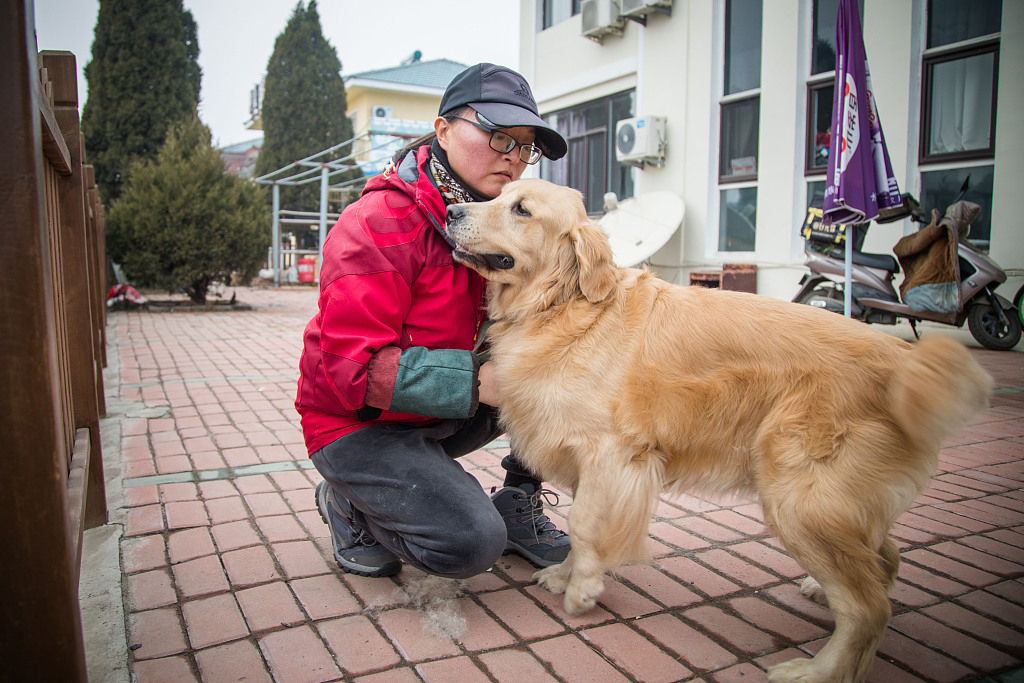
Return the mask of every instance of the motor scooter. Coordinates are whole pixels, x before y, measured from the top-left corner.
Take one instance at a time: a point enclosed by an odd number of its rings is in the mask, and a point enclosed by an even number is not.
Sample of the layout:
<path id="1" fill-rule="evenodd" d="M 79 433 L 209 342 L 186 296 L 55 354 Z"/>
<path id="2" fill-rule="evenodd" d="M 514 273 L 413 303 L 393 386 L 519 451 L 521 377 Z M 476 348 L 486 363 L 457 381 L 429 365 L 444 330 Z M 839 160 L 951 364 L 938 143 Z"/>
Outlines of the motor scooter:
<path id="1" fill-rule="evenodd" d="M 965 238 L 959 238 L 957 246 L 959 269 L 959 308 L 955 312 L 947 313 L 913 309 L 901 300 L 893 283 L 895 275 L 900 272 L 899 262 L 893 255 L 867 253 L 860 250 L 868 224 L 848 226 L 841 245 L 833 242 L 825 244 L 809 238 L 805 243 L 805 264 L 810 271 L 803 276 L 793 301 L 844 314 L 845 268 L 845 248 L 848 243 L 853 250 L 852 259 L 851 317 L 867 323 L 896 324 L 901 318 L 909 321 L 915 336 L 919 338 L 917 323 L 924 320 L 962 327 L 966 320 L 971 334 L 986 349 L 1009 350 L 1018 344 L 1022 336 L 1022 319 L 1014 304 L 1018 306 L 1023 295 L 1019 292 L 1012 303 L 994 291 L 1008 279 L 1005 271 L 990 257 Z M 905 218 L 927 225 L 931 218 L 912 195 L 903 194 L 904 208 L 874 221 L 883 224 Z M 959 202 L 967 191 L 968 177 L 953 204 Z M 816 198 L 808 212 L 813 215 Z"/>

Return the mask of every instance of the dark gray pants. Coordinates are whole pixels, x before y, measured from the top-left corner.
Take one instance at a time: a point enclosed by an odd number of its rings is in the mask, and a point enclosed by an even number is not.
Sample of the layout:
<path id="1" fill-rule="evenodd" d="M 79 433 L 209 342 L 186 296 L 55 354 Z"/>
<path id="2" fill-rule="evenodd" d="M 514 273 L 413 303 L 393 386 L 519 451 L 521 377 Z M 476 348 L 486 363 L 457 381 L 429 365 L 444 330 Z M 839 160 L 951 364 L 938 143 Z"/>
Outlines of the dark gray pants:
<path id="1" fill-rule="evenodd" d="M 486 445 L 501 433 L 497 423 L 497 411 L 482 405 L 475 416 L 465 420 L 446 420 L 427 426 L 410 424 L 372 425 L 340 438 L 310 456 L 316 468 L 333 489 L 356 508 L 356 519 L 384 546 L 411 565 L 428 573 L 449 578 L 467 578 L 489 569 L 506 548 L 506 530 L 504 522 L 478 481 L 455 460 Z M 538 482 L 512 456 L 501 463 L 511 477 Z"/>

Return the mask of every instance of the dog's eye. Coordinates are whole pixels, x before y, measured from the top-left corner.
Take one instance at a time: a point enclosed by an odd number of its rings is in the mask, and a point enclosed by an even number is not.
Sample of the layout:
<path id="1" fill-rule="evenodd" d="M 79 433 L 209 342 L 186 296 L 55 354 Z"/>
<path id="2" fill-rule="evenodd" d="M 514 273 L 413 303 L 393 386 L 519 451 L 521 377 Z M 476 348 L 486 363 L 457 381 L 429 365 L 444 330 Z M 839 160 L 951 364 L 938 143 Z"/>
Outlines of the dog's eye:
<path id="1" fill-rule="evenodd" d="M 522 201 L 516 203 L 513 207 L 513 211 L 517 214 L 521 216 L 527 217 L 531 216 L 530 212 L 524 207 Z"/>

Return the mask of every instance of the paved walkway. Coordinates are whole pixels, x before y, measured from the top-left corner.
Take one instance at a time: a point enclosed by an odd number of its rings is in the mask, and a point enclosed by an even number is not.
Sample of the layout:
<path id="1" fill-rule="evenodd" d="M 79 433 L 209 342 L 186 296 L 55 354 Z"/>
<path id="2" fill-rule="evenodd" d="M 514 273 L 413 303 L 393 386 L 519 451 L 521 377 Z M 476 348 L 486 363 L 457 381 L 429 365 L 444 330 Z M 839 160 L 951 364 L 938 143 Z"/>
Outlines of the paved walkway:
<path id="1" fill-rule="evenodd" d="M 800 569 L 765 532 L 756 502 L 664 498 L 651 527 L 656 566 L 627 567 L 618 579 L 608 578 L 598 608 L 579 618 L 566 617 L 557 598 L 529 582 L 533 568 L 515 556 L 504 557 L 489 572 L 465 581 L 449 603 L 423 603 L 424 575 L 407 568 L 393 579 L 370 579 L 344 574 L 333 564 L 327 530 L 315 510 L 313 490 L 320 478 L 307 459 L 292 403 L 303 327 L 317 306 L 312 288 L 238 289 L 238 298 L 256 310 L 214 313 L 112 312 L 109 317 L 108 417 L 103 424 L 111 524 L 89 533 L 82 589 L 92 680 L 251 682 L 404 681 L 761 681 L 766 666 L 820 649 L 833 624 L 829 613 L 799 595 Z M 892 596 L 893 616 L 869 680 L 887 683 L 919 681 L 1024 681 L 1024 353 L 973 351 L 998 382 L 991 408 L 945 446 L 934 482 L 894 529 L 904 562 Z M 461 460 L 486 488 L 499 483 L 506 444 L 500 441 Z M 567 505 L 553 511 L 563 529 Z"/>

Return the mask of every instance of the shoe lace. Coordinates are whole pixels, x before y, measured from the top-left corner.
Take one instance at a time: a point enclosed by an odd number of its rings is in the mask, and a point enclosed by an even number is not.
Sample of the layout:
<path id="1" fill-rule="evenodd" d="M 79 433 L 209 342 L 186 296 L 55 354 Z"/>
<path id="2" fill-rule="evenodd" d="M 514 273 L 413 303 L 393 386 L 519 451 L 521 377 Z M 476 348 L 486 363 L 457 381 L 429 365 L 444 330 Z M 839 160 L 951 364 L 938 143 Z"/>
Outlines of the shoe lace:
<path id="1" fill-rule="evenodd" d="M 557 528 L 543 512 L 545 503 L 550 507 L 556 507 L 559 503 L 559 496 L 557 492 L 547 489 L 538 489 L 528 497 L 516 495 L 516 500 L 526 500 L 529 504 L 530 520 L 534 535 L 534 539 L 539 542 L 539 535 L 548 534 L 555 538 L 564 537 L 566 533 Z"/>
<path id="2" fill-rule="evenodd" d="M 353 540 L 353 545 L 360 545 L 370 547 L 378 544 L 378 542 L 367 530 L 356 527 L 352 528 L 357 531 L 357 533 Z"/>

